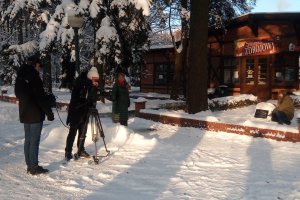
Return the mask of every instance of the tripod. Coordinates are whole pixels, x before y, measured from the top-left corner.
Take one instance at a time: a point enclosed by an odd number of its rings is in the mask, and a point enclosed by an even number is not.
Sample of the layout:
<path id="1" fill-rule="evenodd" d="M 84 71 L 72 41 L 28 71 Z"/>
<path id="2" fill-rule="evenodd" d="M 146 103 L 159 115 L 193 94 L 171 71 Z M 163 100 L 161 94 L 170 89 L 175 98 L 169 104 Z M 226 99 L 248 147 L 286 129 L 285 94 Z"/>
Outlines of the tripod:
<path id="1" fill-rule="evenodd" d="M 89 123 L 91 127 L 92 140 L 94 143 L 95 150 L 94 152 L 93 159 L 96 165 L 97 164 L 99 163 L 99 158 L 107 157 L 108 156 L 110 152 L 107 148 L 106 143 L 104 139 L 105 137 L 100 118 L 98 111 L 96 108 L 89 108 L 87 115 L 86 120 L 83 127 L 83 133 L 79 139 L 79 145 L 78 150 L 76 154 L 74 154 L 74 158 L 77 160 L 80 157 L 79 152 L 82 149 L 84 140 L 86 136 L 88 125 Z M 98 155 L 97 142 L 99 141 L 100 137 L 102 137 L 103 143 L 107 154 L 102 156 Z"/>

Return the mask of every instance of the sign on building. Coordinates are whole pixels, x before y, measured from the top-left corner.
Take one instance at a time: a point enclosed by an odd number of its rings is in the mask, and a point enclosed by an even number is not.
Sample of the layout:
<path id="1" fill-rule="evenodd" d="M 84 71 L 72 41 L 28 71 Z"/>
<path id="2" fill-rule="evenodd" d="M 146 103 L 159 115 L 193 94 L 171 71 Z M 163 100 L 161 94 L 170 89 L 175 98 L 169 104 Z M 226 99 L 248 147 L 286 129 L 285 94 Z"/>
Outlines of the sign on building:
<path id="1" fill-rule="evenodd" d="M 267 55 L 273 54 L 277 53 L 277 49 L 274 42 L 270 39 L 241 39 L 235 41 L 235 55 L 236 57 L 245 56 Z"/>

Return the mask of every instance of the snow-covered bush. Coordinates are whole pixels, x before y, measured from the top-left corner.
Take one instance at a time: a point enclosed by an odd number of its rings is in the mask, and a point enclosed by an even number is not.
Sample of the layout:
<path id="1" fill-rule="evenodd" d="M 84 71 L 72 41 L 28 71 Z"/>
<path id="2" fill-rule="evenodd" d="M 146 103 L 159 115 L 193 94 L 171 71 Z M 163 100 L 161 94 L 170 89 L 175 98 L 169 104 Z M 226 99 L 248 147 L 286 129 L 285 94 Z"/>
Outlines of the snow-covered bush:
<path id="1" fill-rule="evenodd" d="M 222 110 L 232 109 L 246 106 L 250 105 L 257 104 L 257 97 L 253 95 L 243 94 L 240 95 L 230 96 L 218 98 L 215 98 L 211 100 L 209 100 L 209 109 L 213 111 Z"/>
<path id="2" fill-rule="evenodd" d="M 208 98 L 209 110 L 214 111 L 233 109 L 246 106 L 253 105 L 258 103 L 257 97 L 253 95 L 243 94 L 239 95 L 217 98 L 210 100 Z M 185 110 L 186 106 L 186 103 L 182 101 L 174 101 L 176 102 L 166 103 L 161 105 L 158 107 L 162 109 L 173 110 Z M 300 104 L 300 99 L 299 101 L 299 106 Z"/>

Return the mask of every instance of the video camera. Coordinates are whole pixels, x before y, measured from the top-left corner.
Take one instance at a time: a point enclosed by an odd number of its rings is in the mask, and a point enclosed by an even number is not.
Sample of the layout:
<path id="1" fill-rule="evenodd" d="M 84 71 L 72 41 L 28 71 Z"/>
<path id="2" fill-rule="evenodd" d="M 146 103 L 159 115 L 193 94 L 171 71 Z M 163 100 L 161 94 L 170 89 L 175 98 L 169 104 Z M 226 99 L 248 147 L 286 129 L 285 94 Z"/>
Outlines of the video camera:
<path id="1" fill-rule="evenodd" d="M 57 103 L 56 105 L 56 98 L 53 93 L 49 92 L 50 93 L 46 93 L 47 102 L 50 107 L 52 108 L 56 107 Z"/>
<path id="2" fill-rule="evenodd" d="M 88 92 L 87 100 L 90 101 L 94 102 L 99 101 L 101 96 L 101 92 L 99 88 L 97 87 L 91 87 Z"/>

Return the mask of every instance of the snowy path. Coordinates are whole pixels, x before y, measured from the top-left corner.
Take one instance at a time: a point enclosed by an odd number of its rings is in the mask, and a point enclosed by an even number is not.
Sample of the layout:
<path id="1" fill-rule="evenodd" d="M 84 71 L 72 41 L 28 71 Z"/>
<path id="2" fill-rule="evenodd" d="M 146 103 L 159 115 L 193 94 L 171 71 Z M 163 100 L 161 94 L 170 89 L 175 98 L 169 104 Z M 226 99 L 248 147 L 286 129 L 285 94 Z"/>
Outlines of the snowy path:
<path id="1" fill-rule="evenodd" d="M 68 130 L 60 124 L 57 116 L 55 122 L 46 122 L 42 134 L 40 150 L 40 162 L 50 170 L 50 174 L 39 176 L 30 176 L 26 174 L 26 168 L 23 153 L 23 127 L 18 121 L 17 105 L 0 103 L 0 199 L 100 199 L 127 200 L 182 199 L 221 200 L 248 199 L 271 200 L 275 199 L 294 200 L 300 199 L 300 143 L 280 142 L 259 138 L 254 138 L 232 134 L 207 132 L 192 128 L 180 128 L 135 118 L 131 119 L 128 128 L 112 124 L 110 118 L 103 118 L 102 120 L 107 142 L 111 155 L 103 160 L 99 165 L 95 165 L 89 160 L 72 161 L 66 164 L 63 160 L 65 140 Z M 86 146 L 88 152 L 93 153 L 93 144 L 88 136 Z M 66 113 L 62 112 L 62 118 L 65 119 Z"/>

